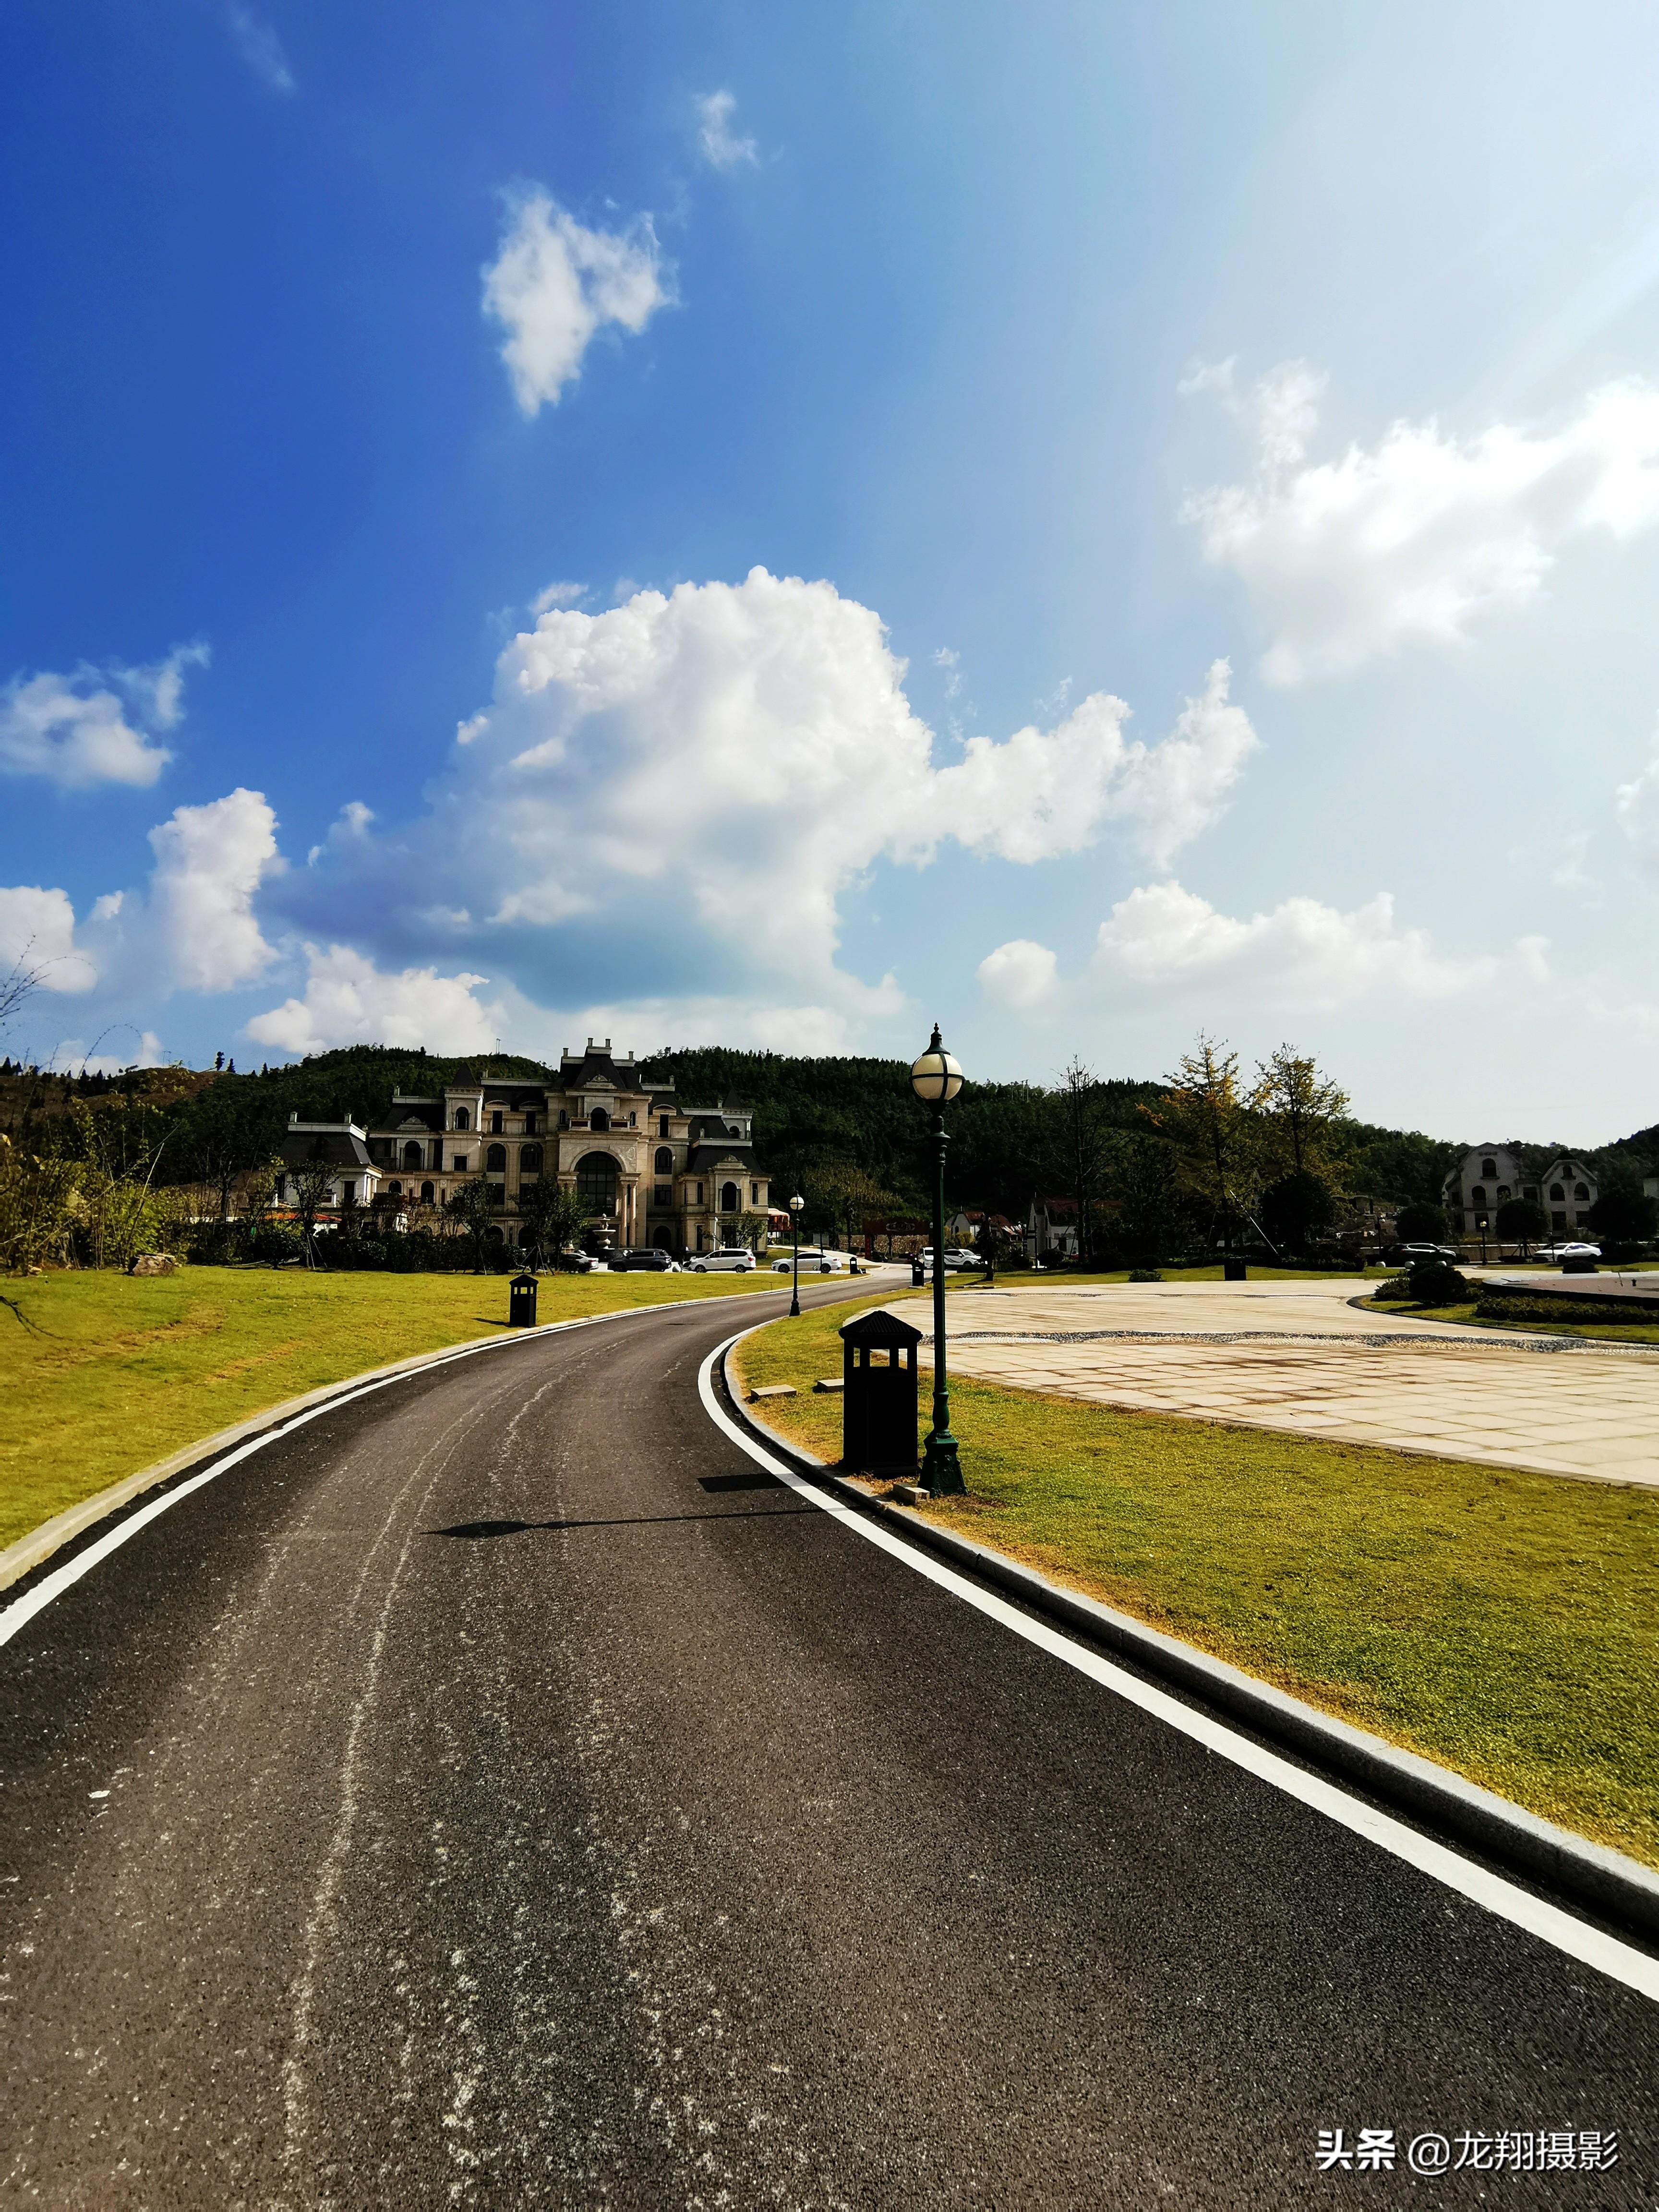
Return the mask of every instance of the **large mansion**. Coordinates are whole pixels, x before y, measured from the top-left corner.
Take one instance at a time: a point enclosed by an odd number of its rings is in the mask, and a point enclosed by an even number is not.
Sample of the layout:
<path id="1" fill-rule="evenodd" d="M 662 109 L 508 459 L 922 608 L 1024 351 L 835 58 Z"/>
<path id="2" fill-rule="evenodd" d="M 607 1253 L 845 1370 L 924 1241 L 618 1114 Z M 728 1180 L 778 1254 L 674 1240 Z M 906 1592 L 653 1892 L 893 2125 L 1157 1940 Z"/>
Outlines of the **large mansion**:
<path id="1" fill-rule="evenodd" d="M 1455 1234 L 1466 1235 L 1495 1228 L 1497 1209 L 1514 1197 L 1533 1201 L 1544 1209 L 1553 1232 L 1584 1227 L 1600 1189 L 1596 1176 L 1585 1163 L 1573 1156 L 1558 1155 L 1538 1173 L 1527 1170 L 1520 1146 L 1492 1144 L 1467 1150 L 1446 1180 L 1442 1200 Z"/>
<path id="2" fill-rule="evenodd" d="M 750 1109 L 738 1101 L 706 1108 L 680 1104 L 671 1079 L 652 1075 L 633 1056 L 614 1057 L 608 1038 L 578 1054 L 562 1051 L 559 1067 L 534 1080 L 477 1073 L 446 1086 L 441 1097 L 394 1095 L 389 1115 L 378 1124 L 290 1122 L 284 1142 L 285 1195 L 292 1197 L 292 1172 L 318 1164 L 337 1170 L 329 1191 L 334 1206 L 370 1205 L 378 1197 L 407 1209 L 440 1206 L 460 1182 L 482 1174 L 489 1179 L 507 1240 L 519 1241 L 519 1195 L 526 1186 L 550 1174 L 578 1191 L 624 1249 L 650 1246 L 683 1255 L 741 1241 L 741 1217 L 770 1214 L 769 1179 L 754 1164 Z"/>

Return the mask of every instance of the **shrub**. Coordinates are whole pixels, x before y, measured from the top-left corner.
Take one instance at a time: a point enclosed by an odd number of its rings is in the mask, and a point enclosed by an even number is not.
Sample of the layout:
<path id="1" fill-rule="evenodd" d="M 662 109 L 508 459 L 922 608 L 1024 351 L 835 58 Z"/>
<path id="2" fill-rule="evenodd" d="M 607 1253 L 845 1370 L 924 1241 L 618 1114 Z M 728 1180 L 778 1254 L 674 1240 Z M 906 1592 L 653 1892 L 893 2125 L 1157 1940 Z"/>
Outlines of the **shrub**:
<path id="1" fill-rule="evenodd" d="M 1444 1241 L 1448 1234 L 1448 1224 L 1445 1213 L 1440 1206 L 1425 1202 L 1412 1202 L 1401 1207 L 1397 1215 L 1396 1234 L 1402 1243 L 1434 1243 Z"/>
<path id="2" fill-rule="evenodd" d="M 1139 1267 L 1129 1270 L 1128 1280 L 1133 1283 L 1160 1283 L 1164 1279 L 1160 1270 L 1155 1267 Z"/>

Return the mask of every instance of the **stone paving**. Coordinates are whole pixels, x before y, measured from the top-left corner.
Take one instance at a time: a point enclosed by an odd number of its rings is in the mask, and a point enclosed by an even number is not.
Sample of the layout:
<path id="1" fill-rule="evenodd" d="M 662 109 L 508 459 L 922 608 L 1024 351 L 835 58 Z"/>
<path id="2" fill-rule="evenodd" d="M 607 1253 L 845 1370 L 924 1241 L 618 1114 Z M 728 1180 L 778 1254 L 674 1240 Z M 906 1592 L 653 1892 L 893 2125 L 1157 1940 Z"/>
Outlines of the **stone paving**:
<path id="1" fill-rule="evenodd" d="M 951 1372 L 1082 1399 L 1584 1479 L 1659 1486 L 1659 1352 L 1513 1331 L 1478 1330 L 1351 1306 L 1373 1283 L 1306 1281 L 973 1290 L 951 1298 Z M 919 1322 L 923 1313 L 911 1302 L 894 1310 Z"/>

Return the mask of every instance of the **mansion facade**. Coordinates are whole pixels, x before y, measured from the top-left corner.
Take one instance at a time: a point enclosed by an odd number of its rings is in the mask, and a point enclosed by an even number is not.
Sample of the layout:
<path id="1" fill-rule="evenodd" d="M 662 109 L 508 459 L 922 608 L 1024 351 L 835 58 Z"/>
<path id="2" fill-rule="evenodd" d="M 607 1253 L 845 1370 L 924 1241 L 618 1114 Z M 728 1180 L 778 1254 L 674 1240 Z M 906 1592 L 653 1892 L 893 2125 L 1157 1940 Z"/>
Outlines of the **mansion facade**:
<path id="1" fill-rule="evenodd" d="M 1539 1173 L 1528 1170 L 1519 1146 L 1492 1144 L 1467 1150 L 1445 1181 L 1442 1202 L 1455 1235 L 1468 1235 L 1494 1229 L 1498 1208 L 1514 1197 L 1533 1201 L 1543 1208 L 1553 1233 L 1587 1227 L 1589 1211 L 1599 1194 L 1598 1179 L 1585 1163 L 1572 1155 L 1556 1155 Z"/>
<path id="2" fill-rule="evenodd" d="M 284 1196 L 290 1196 L 293 1171 L 319 1164 L 335 1170 L 330 1196 L 335 1206 L 367 1206 L 380 1199 L 393 1210 L 441 1206 L 459 1184 L 481 1174 L 489 1179 L 507 1241 L 520 1241 L 520 1196 L 526 1187 L 550 1175 L 578 1191 L 619 1249 L 653 1246 L 679 1256 L 740 1242 L 742 1216 L 772 1216 L 769 1177 L 754 1162 L 750 1109 L 739 1101 L 704 1107 L 680 1103 L 671 1078 L 650 1074 L 632 1055 L 615 1057 L 608 1037 L 578 1054 L 562 1051 L 559 1066 L 534 1079 L 478 1073 L 446 1085 L 441 1097 L 394 1093 L 389 1115 L 372 1126 L 291 1121 L 283 1143 Z"/>

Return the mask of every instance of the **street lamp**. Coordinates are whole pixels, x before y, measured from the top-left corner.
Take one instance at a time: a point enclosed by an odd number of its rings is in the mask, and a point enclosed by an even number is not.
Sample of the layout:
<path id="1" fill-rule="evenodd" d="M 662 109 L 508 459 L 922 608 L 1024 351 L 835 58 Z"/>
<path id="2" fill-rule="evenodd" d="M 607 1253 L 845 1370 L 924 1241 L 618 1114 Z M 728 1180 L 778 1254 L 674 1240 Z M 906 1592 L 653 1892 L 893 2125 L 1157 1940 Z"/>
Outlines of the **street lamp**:
<path id="1" fill-rule="evenodd" d="M 793 1250 L 791 1317 L 799 1317 L 800 1311 L 799 1294 L 799 1219 L 805 1201 L 801 1195 L 796 1194 L 788 1200 L 792 1218 L 793 1245 Z"/>
<path id="2" fill-rule="evenodd" d="M 924 1446 L 923 1485 L 933 1497 L 964 1493 L 965 1487 L 960 1469 L 957 1441 L 950 1432 L 946 1350 L 944 1251 L 944 1182 L 947 1139 L 943 1122 L 944 1108 L 960 1091 L 963 1079 L 959 1064 L 943 1048 L 939 1029 L 934 1025 L 928 1049 L 914 1062 L 909 1079 L 916 1097 L 931 1109 L 935 1157 L 933 1239 L 933 1423 Z"/>

